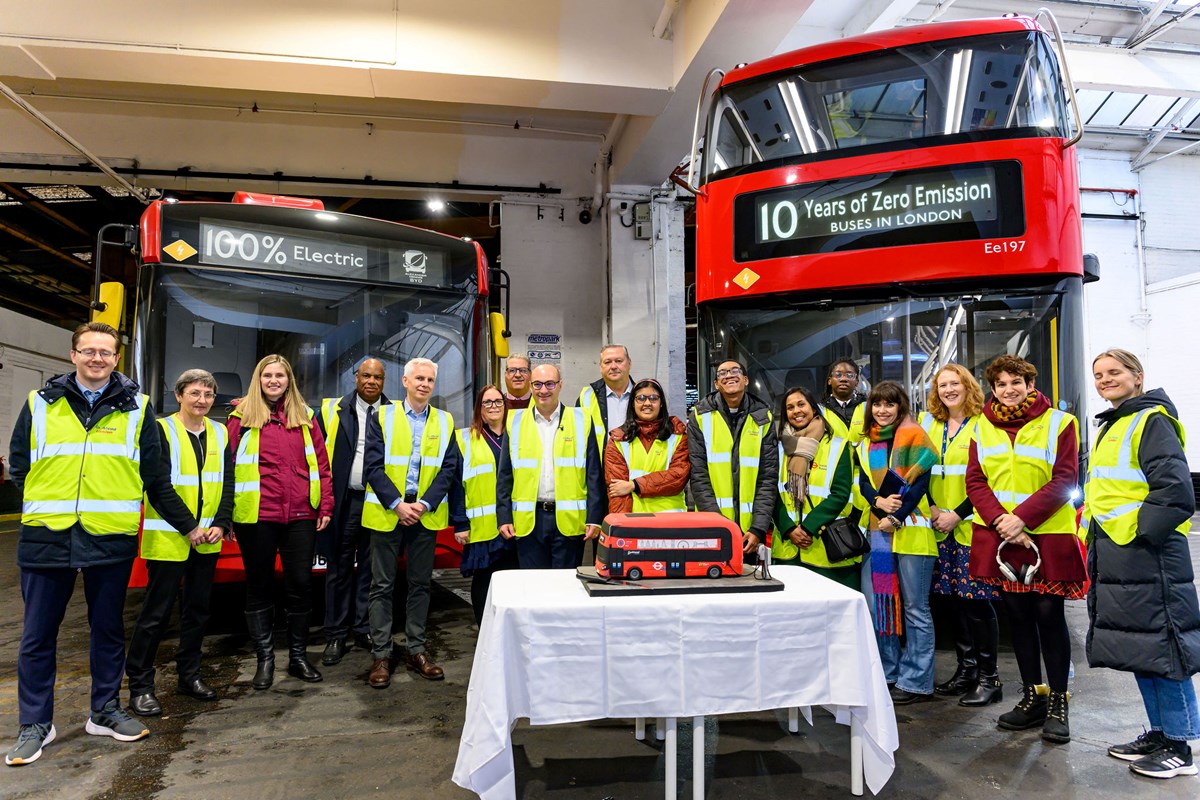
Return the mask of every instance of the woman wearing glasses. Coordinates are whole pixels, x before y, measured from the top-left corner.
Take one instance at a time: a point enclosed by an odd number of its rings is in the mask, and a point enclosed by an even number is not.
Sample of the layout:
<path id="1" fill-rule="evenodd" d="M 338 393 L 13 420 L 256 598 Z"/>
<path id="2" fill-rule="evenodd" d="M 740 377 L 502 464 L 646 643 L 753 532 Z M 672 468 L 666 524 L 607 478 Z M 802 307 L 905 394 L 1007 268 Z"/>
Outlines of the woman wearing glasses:
<path id="1" fill-rule="evenodd" d="M 268 355 L 258 363 L 253 373 L 248 394 L 239 400 L 228 421 L 229 442 L 235 454 L 234 527 L 246 574 L 246 621 L 259 663 L 251 685 L 256 689 L 268 689 L 274 681 L 273 619 L 275 555 L 281 558 L 288 614 L 289 674 L 305 682 L 319 682 L 323 677 L 308 660 L 307 643 L 311 572 L 316 532 L 328 526 L 333 510 L 332 478 L 323 436 L 295 382 L 290 363 L 281 355 Z"/>
<path id="2" fill-rule="evenodd" d="M 496 478 L 506 415 L 506 398 L 497 386 L 487 385 L 477 394 L 471 425 L 456 432 L 461 454 L 458 478 L 450 488 L 450 506 L 456 541 L 464 546 L 460 570 L 463 577 L 471 577 L 471 600 L 477 623 L 481 622 L 491 578 L 496 571 L 519 568 L 515 540 L 499 536 L 496 512 Z"/>
<path id="3" fill-rule="evenodd" d="M 612 430 L 604 458 L 610 513 L 649 512 L 674 512 L 686 510 L 684 491 L 690 475 L 690 467 L 686 426 L 681 420 L 668 414 L 666 399 L 661 385 L 654 379 L 645 379 L 636 383 L 631 391 L 632 397 L 624 424 Z"/>
<path id="4" fill-rule="evenodd" d="M 1078 484 L 1078 424 L 1075 416 L 1053 407 L 1049 399 L 1035 388 L 1036 368 L 1021 357 L 1002 354 L 984 370 L 993 393 L 984 407 L 970 451 L 967 475 L 967 492 L 975 511 L 969 570 L 970 578 L 997 584 L 1008 614 L 1013 645 L 1023 686 L 1022 697 L 1013 710 L 999 716 L 998 725 L 1007 731 L 1042 727 L 1042 739 L 1056 743 L 1070 742 L 1067 687 L 1071 659 L 1071 640 L 1065 617 L 1064 600 L 1083 598 L 1086 572 L 1076 533 L 1076 517 L 1071 498 Z M 1041 684 L 1043 660 L 1049 688 Z"/>

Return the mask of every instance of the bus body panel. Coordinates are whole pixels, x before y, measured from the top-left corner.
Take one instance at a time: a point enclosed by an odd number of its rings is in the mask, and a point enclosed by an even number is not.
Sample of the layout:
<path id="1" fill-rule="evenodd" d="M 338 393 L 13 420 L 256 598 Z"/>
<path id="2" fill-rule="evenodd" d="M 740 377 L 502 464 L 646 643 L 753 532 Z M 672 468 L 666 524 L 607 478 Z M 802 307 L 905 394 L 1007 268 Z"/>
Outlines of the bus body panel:
<path id="1" fill-rule="evenodd" d="M 742 572 L 742 533 L 736 524 L 719 514 L 707 512 L 679 512 L 675 513 L 646 513 L 610 514 L 604 520 L 597 548 L 595 567 L 599 576 L 617 579 L 741 576 Z"/>

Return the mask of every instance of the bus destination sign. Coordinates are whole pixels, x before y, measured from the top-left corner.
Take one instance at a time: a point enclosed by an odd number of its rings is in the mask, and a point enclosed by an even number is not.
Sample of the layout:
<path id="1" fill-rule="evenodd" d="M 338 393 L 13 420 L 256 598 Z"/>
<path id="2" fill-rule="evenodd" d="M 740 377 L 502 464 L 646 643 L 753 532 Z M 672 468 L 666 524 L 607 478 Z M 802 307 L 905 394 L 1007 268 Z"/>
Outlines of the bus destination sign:
<path id="1" fill-rule="evenodd" d="M 735 246 L 739 261 L 794 255 L 918 243 L 1015 235 L 1024 229 L 1019 168 L 1014 161 L 895 172 L 803 184 L 739 196 L 735 201 Z"/>

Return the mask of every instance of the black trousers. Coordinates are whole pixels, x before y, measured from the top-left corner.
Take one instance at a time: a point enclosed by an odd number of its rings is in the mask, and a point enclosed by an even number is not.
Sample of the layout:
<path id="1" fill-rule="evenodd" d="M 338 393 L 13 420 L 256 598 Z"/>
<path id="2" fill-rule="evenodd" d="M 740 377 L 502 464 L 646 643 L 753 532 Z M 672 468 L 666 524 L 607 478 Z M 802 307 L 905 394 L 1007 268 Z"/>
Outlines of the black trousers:
<path id="1" fill-rule="evenodd" d="M 324 634 L 327 641 L 344 640 L 351 629 L 356 634 L 369 635 L 368 600 L 371 583 L 370 539 L 367 530 L 361 526 L 363 504 L 365 491 L 347 489 L 345 499 L 335 515 L 335 526 L 331 538 L 331 551 L 326 565 Z"/>
<path id="2" fill-rule="evenodd" d="M 526 536 L 517 538 L 517 550 L 520 568 L 525 569 L 548 569 L 577 568 L 582 562 L 585 541 L 583 535 L 567 536 L 559 533 L 555 512 L 551 510 L 546 510 L 539 506 L 535 513 L 535 522 L 533 530 Z"/>
<path id="3" fill-rule="evenodd" d="M 251 612 L 271 608 L 274 604 L 273 588 L 275 559 L 277 553 L 282 564 L 286 607 L 289 613 L 308 613 L 311 605 L 311 575 L 315 544 L 315 519 L 286 522 L 263 522 L 239 525 L 235 529 L 242 556 L 246 577 L 246 610 Z"/>
<path id="4" fill-rule="evenodd" d="M 176 653 L 177 674 L 181 681 L 199 677 L 203 634 L 209 618 L 211 593 L 218 553 L 202 554 L 191 548 L 185 561 L 147 561 L 148 581 L 144 601 L 131 638 L 126 664 L 130 693 L 134 695 L 153 691 L 155 687 L 154 661 L 177 596 L 181 596 L 179 644 Z"/>

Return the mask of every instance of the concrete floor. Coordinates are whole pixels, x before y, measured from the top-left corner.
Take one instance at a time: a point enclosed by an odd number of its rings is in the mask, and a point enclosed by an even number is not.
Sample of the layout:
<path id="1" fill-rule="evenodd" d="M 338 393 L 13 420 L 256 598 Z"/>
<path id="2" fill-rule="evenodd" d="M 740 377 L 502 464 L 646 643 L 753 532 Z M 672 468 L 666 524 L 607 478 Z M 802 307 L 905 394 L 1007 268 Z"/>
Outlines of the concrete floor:
<path id="1" fill-rule="evenodd" d="M 270 691 L 256 692 L 248 686 L 255 665 L 245 639 L 238 591 L 221 592 L 206 649 L 205 677 L 222 695 L 214 704 L 174 695 L 174 665 L 160 660 L 158 685 L 165 716 L 148 720 L 151 737 L 130 745 L 84 734 L 88 697 L 87 625 L 81 588 L 76 592 L 59 640 L 56 740 L 35 765 L 0 769 L 0 798 L 121 798 L 257 799 L 282 798 L 470 798 L 451 782 L 476 636 L 469 607 L 461 597 L 466 581 L 449 575 L 435 587 L 429 650 L 446 671 L 446 681 L 435 684 L 398 671 L 389 690 L 373 690 L 365 682 L 370 656 L 354 649 L 340 665 L 324 669 L 325 682 L 311 686 L 282 675 Z M 1017 683 L 1012 653 L 1002 653 L 1001 671 L 1009 692 L 1002 705 L 971 711 L 944 700 L 897 710 L 901 744 L 896 771 L 880 798 L 1096 798 L 1195 798 L 1200 796 L 1200 776 L 1161 781 L 1133 776 L 1124 764 L 1104 755 L 1107 745 L 1135 737 L 1145 720 L 1132 676 L 1085 667 L 1082 645 L 1087 620 L 1083 602 L 1067 604 L 1077 667 L 1071 710 L 1072 743 L 1059 746 L 1043 743 L 1036 731 L 1012 734 L 997 730 L 994 718 L 1015 703 Z M 817 709 L 813 729 L 802 722 L 800 735 L 788 735 L 784 712 L 722 717 L 706 725 L 708 798 L 848 798 L 848 730 Z M 520 723 L 513 734 L 519 797 L 571 800 L 663 797 L 664 760 L 660 744 L 634 740 L 631 721 L 608 721 L 540 728 Z M 0 741 L 7 750 L 17 733 L 16 664 L 22 613 L 14 556 L 16 539 L 12 523 L 0 525 Z M 681 724 L 679 797 L 690 797 L 690 726 Z M 131 627 L 141 599 L 140 590 L 129 591 L 126 624 Z M 953 653 L 938 651 L 939 679 L 953 671 Z M 322 645 L 316 626 L 309 653 L 316 661 Z M 1200 540 L 1192 538 L 1194 561 L 1200 562 Z M 165 642 L 160 656 L 170 657 L 172 642 Z"/>

